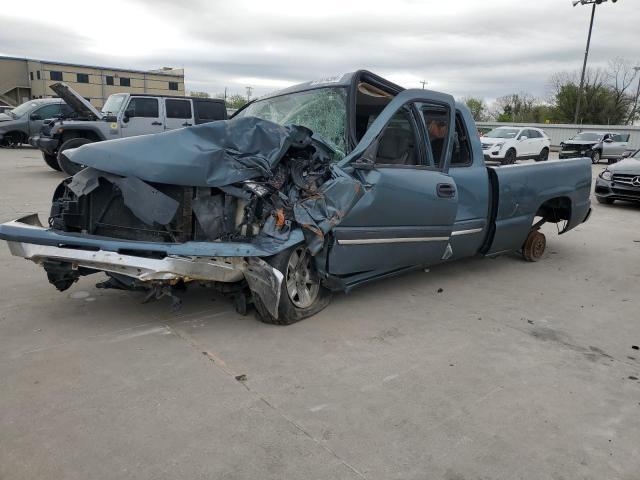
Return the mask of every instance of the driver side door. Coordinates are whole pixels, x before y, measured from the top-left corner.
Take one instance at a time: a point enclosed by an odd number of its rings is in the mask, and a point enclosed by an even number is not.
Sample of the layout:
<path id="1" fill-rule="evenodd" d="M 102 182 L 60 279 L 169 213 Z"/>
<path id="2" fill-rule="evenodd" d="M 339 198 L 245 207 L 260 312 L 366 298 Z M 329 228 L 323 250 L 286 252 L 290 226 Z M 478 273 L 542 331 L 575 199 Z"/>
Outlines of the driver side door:
<path id="1" fill-rule="evenodd" d="M 452 142 L 454 102 L 450 96 L 422 90 L 407 90 L 398 95 L 376 119 L 352 153 L 339 164 L 346 170 L 353 168 L 353 174 L 364 186 L 364 195 L 334 230 L 334 238 L 328 253 L 328 271 L 332 274 L 347 277 L 353 275 L 370 278 L 410 267 L 436 264 L 447 258 L 451 234 L 456 217 L 458 198 L 455 182 L 447 172 Z M 448 125 L 444 138 L 430 140 L 425 121 L 428 117 L 427 112 L 431 112 L 436 121 Z"/>

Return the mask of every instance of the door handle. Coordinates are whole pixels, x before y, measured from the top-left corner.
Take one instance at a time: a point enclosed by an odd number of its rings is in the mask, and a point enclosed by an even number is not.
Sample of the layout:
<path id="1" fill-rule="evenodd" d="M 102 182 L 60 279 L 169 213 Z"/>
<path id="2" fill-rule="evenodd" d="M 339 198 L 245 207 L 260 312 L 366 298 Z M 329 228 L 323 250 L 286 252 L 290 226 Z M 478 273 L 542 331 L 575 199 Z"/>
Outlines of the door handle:
<path id="1" fill-rule="evenodd" d="M 437 187 L 437 195 L 440 197 L 447 198 L 451 198 L 455 196 L 456 192 L 456 190 L 454 186 L 450 184 L 438 184 Z"/>
<path id="2" fill-rule="evenodd" d="M 187 122 L 186 122 L 181 125 L 183 126 L 192 126 L 192 124 Z"/>
<path id="3" fill-rule="evenodd" d="M 155 121 L 154 123 L 153 121 L 151 125 L 158 126 L 163 124 L 160 122 Z"/>

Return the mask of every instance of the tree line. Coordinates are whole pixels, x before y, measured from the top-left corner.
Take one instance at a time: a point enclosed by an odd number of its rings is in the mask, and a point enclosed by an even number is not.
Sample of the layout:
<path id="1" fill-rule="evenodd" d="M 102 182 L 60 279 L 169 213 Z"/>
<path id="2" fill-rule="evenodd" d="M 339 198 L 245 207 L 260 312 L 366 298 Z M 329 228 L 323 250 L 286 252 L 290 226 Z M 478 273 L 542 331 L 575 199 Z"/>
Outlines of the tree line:
<path id="1" fill-rule="evenodd" d="M 234 94 L 227 96 L 223 93 L 216 93 L 213 98 L 224 99 L 227 108 L 234 109 L 238 109 L 245 105 L 248 101 L 246 97 L 242 95 L 238 94 Z M 207 98 L 211 98 L 211 96 L 208 92 L 200 91 L 192 91 L 188 94 L 193 97 Z"/>
<path id="2" fill-rule="evenodd" d="M 470 108 L 475 121 L 489 121 L 530 123 L 573 123 L 579 88 L 581 71 L 556 73 L 549 81 L 549 92 L 546 98 L 538 98 L 526 92 L 514 93 L 497 98 L 490 106 L 480 97 L 466 97 L 461 100 Z M 610 61 L 607 68 L 587 69 L 582 94 L 581 108 L 579 124 L 631 125 L 640 119 L 639 92 L 640 71 L 634 68 L 634 64 L 622 58 L 617 58 Z"/>

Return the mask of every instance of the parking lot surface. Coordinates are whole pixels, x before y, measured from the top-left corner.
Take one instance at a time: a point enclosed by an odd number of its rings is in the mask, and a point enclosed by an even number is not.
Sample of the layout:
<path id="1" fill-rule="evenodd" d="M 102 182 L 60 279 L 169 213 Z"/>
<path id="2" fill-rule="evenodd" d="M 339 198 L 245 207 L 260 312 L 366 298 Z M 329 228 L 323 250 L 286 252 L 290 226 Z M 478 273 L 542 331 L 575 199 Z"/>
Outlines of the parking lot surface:
<path id="1" fill-rule="evenodd" d="M 318 315 L 286 328 L 262 324 L 251 315 L 239 316 L 226 298 L 197 287 L 186 292 L 181 312 L 171 313 L 167 299 L 142 305 L 142 293 L 95 289 L 103 275 L 86 277 L 62 294 L 48 283 L 41 267 L 10 255 L 5 243 L 0 244 L 0 479 L 326 479 L 640 479 L 640 234 L 640 206 L 629 204 L 600 205 L 594 202 L 592 219 L 560 238 L 553 225 L 546 229 L 548 251 L 539 263 L 526 263 L 515 255 L 453 263 L 366 286 L 347 295 L 336 295 L 331 305 Z M 45 166 L 37 150 L 0 148 L 0 222 L 36 211 L 46 220 L 53 189 L 64 177 Z M 594 177 L 605 166 L 594 166 Z"/>

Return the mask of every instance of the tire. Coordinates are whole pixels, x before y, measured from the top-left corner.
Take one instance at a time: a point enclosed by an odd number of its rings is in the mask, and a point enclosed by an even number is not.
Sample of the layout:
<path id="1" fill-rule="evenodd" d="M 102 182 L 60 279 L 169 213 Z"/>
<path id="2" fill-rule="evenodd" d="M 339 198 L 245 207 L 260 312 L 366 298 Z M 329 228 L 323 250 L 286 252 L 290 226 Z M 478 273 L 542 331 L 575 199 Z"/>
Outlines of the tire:
<path id="1" fill-rule="evenodd" d="M 2 146 L 8 148 L 17 148 L 23 143 L 24 139 L 22 134 L 18 132 L 10 132 L 4 136 L 2 142 Z"/>
<path id="2" fill-rule="evenodd" d="M 504 165 L 508 165 L 513 164 L 516 162 L 516 152 L 514 149 L 510 149 L 506 152 L 505 157 L 503 163 Z"/>
<path id="3" fill-rule="evenodd" d="M 596 196 L 596 199 L 598 203 L 602 204 L 606 204 L 610 205 L 614 203 L 615 199 L 609 198 L 600 197 Z"/>
<path id="4" fill-rule="evenodd" d="M 597 164 L 599 163 L 601 158 L 601 154 L 599 150 L 594 150 L 591 154 L 592 165 L 593 164 Z"/>
<path id="5" fill-rule="evenodd" d="M 73 176 L 85 167 L 70 161 L 63 153 L 65 150 L 79 147 L 92 142 L 90 139 L 82 138 L 76 137 L 78 138 L 73 138 L 66 141 L 61 145 L 58 151 L 57 158 L 58 164 L 61 170 L 68 175 Z"/>
<path id="6" fill-rule="evenodd" d="M 537 230 L 532 230 L 529 234 L 522 248 L 522 254 L 525 260 L 532 262 L 536 262 L 541 259 L 546 247 L 546 236 Z"/>
<path id="7" fill-rule="evenodd" d="M 259 320 L 266 323 L 280 325 L 290 325 L 313 315 L 321 311 L 331 302 L 331 292 L 320 284 L 320 280 L 315 268 L 315 262 L 305 245 L 298 245 L 265 260 L 273 267 L 280 271 L 284 277 L 281 288 L 277 319 L 270 314 L 258 296 L 254 294 L 253 298 Z M 302 291 L 307 292 L 301 295 Z M 302 286 L 304 290 L 300 290 Z"/>
<path id="8" fill-rule="evenodd" d="M 48 166 L 53 169 L 57 171 L 62 171 L 58 163 L 57 157 L 56 155 L 48 154 L 42 151 L 42 155 L 43 159 L 47 165 Z"/>
<path id="9" fill-rule="evenodd" d="M 537 161 L 547 161 L 549 156 L 549 149 L 545 147 L 546 148 L 543 148 L 536 160 Z"/>

